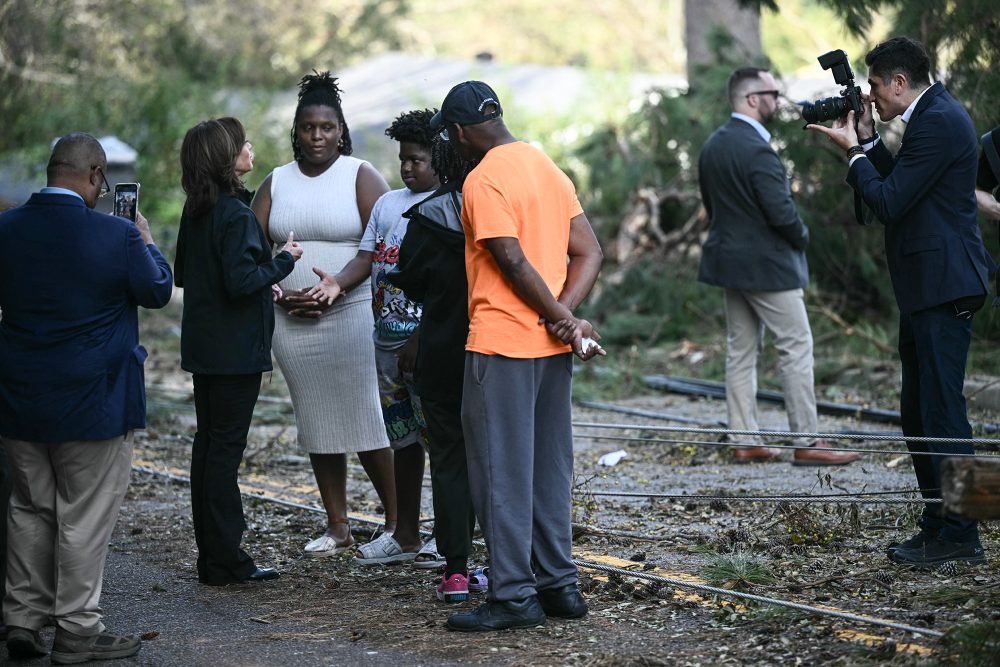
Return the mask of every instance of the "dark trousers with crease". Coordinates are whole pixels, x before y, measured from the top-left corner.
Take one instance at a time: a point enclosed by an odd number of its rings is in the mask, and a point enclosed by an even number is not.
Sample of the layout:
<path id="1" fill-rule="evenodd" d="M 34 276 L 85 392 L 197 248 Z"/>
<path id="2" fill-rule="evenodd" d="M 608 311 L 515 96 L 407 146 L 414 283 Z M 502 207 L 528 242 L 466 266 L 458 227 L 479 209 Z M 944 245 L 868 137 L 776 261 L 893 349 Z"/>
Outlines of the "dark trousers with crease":
<path id="1" fill-rule="evenodd" d="M 963 390 L 967 356 L 971 338 L 972 319 L 957 318 L 952 303 L 939 306 L 900 316 L 899 335 L 899 351 L 902 364 L 901 411 L 903 433 L 907 436 L 957 438 L 966 439 L 972 437 Z M 978 522 L 951 513 L 943 513 L 940 505 L 925 505 L 920 525 L 927 529 L 940 530 L 941 539 L 956 542 L 978 542 Z M 941 466 L 945 456 L 911 455 L 918 485 L 924 498 L 941 498 Z M 929 452 L 942 455 L 974 453 L 973 445 L 966 443 L 933 443 L 911 442 L 906 444 L 910 452 Z"/>
<path id="2" fill-rule="evenodd" d="M 421 396 L 421 404 L 429 432 L 428 453 L 430 462 L 435 523 L 434 532 L 438 550 L 446 558 L 448 573 L 466 573 L 475 523 L 475 517 L 469 485 L 469 476 L 461 412 L 462 399 L 460 392 L 451 396 L 445 395 Z"/>
<path id="3" fill-rule="evenodd" d="M 247 442 L 247 438 L 261 383 L 261 373 L 244 375 L 194 375 L 194 395 L 197 419 L 197 430 L 192 451 L 191 474 L 192 514 L 198 552 L 197 569 L 200 582 L 217 585 L 245 581 L 256 569 L 253 559 L 239 547 L 246 527 L 238 480 L 238 471 Z"/>

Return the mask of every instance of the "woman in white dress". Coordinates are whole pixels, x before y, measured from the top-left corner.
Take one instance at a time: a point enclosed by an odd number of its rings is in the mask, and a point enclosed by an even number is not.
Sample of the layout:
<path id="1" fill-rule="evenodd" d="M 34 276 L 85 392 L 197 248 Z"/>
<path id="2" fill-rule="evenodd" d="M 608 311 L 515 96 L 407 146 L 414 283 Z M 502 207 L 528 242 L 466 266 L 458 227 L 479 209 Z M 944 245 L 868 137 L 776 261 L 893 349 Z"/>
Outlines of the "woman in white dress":
<path id="1" fill-rule="evenodd" d="M 348 454 L 356 451 L 383 504 L 387 533 L 394 528 L 396 508 L 392 455 L 381 415 L 372 334 L 371 290 L 367 280 L 330 306 L 304 295 L 318 280 L 309 267 L 335 273 L 354 257 L 375 200 L 390 189 L 384 179 L 370 164 L 353 157 L 350 134 L 343 116 L 336 79 L 327 72 L 302 77 L 291 137 L 295 161 L 275 169 L 260 186 L 252 206 L 266 234 L 273 240 L 285 239 L 291 230 L 309 258 L 280 283 L 282 294 L 277 298 L 273 351 L 289 387 L 296 418 L 299 446 L 308 453 L 327 515 L 326 532 L 307 544 L 304 551 L 311 556 L 329 556 L 342 552 L 354 544 L 347 519 L 346 462 Z"/>

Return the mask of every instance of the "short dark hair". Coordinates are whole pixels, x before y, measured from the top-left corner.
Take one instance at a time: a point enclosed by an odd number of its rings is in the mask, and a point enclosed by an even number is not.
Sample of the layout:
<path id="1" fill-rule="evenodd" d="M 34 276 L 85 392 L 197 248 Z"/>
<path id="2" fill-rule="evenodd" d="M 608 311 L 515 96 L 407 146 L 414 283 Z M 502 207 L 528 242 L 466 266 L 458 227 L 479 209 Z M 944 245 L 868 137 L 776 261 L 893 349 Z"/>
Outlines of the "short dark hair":
<path id="1" fill-rule="evenodd" d="M 245 135 L 242 124 L 237 121 L 235 126 L 229 119 L 224 123 L 217 119 L 200 122 L 188 130 L 183 140 L 180 153 L 182 173 L 181 182 L 186 198 L 183 211 L 186 216 L 197 217 L 207 213 L 216 203 L 220 194 L 240 192 L 244 189 L 235 173 L 235 164 L 245 142 Z"/>
<path id="2" fill-rule="evenodd" d="M 335 110 L 339 122 L 342 128 L 341 143 L 337 148 L 340 155 L 352 155 L 353 149 L 349 129 L 345 120 L 341 104 L 341 90 L 337 82 L 338 78 L 331 76 L 329 71 L 318 72 L 314 70 L 314 74 L 302 76 L 299 85 L 298 101 L 290 133 L 294 159 L 299 162 L 302 158 L 297 136 L 297 127 L 301 110 L 308 106 L 326 106 Z"/>
<path id="3" fill-rule="evenodd" d="M 408 142 L 418 144 L 430 152 L 433 140 L 438 133 L 430 128 L 430 121 L 437 110 L 424 109 L 406 112 L 399 115 L 385 131 L 386 136 L 398 142 Z"/>
<path id="4" fill-rule="evenodd" d="M 67 171 L 81 173 L 87 172 L 95 164 L 99 166 L 106 163 L 106 154 L 98 140 L 90 134 L 82 132 L 73 132 L 62 137 L 55 143 L 47 167 L 47 174 L 50 179 L 60 172 Z"/>
<path id="5" fill-rule="evenodd" d="M 736 70 L 730 75 L 727 86 L 727 96 L 731 106 L 735 107 L 742 96 L 743 86 L 745 82 L 758 79 L 762 73 L 770 71 L 768 69 L 756 67 L 744 67 Z"/>
<path id="6" fill-rule="evenodd" d="M 890 39 L 875 46 L 865 57 L 865 62 L 869 69 L 869 75 L 879 77 L 885 84 L 896 75 L 900 73 L 904 74 L 911 88 L 930 84 L 930 60 L 926 51 L 921 43 L 911 38 L 903 36 Z"/>

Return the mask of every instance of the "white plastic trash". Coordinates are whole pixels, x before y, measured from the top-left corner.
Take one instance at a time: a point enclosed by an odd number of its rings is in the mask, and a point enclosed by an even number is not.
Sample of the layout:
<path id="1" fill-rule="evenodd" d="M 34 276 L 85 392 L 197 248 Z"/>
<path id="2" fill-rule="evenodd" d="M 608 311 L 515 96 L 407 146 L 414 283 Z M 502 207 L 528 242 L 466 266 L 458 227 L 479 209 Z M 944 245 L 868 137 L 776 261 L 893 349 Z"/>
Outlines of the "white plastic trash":
<path id="1" fill-rule="evenodd" d="M 611 467 L 616 465 L 624 458 L 628 456 L 627 452 L 624 450 L 618 450 L 602 455 L 598 461 L 598 465 Z"/>

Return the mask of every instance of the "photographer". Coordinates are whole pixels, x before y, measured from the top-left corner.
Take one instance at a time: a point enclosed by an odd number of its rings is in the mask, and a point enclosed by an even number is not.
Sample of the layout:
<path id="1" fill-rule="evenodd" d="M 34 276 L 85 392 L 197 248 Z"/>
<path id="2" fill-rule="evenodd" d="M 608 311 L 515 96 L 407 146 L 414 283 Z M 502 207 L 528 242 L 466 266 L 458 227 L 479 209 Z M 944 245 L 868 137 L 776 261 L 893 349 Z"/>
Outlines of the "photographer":
<path id="1" fill-rule="evenodd" d="M 806 127 L 823 133 L 848 154 L 849 166 L 847 181 L 884 225 L 887 262 L 900 314 L 898 350 L 902 364 L 901 411 L 905 437 L 971 438 L 963 388 L 972 316 L 984 303 L 992 263 L 985 251 L 976 218 L 977 139 L 969 115 L 945 90 L 941 83 L 929 84 L 930 61 L 922 45 L 907 37 L 896 37 L 874 47 L 864 59 L 869 69 L 870 94 L 863 96 L 862 114 L 856 130 L 853 110 L 828 128 L 813 123 Z M 986 559 L 979 539 L 978 522 L 956 515 L 942 513 L 941 505 L 925 505 L 918 534 L 888 549 L 888 557 L 897 563 L 928 567 L 950 561 L 982 562 Z M 941 456 L 913 455 L 913 466 L 924 498 L 941 498 Z M 894 158 L 874 130 L 871 103 L 884 123 L 900 115 L 906 126 L 900 151 Z M 973 454 L 972 444 L 907 442 L 910 452 Z"/>
<path id="2" fill-rule="evenodd" d="M 980 214 L 990 220 L 1000 222 L 1000 204 L 995 195 L 1000 184 L 1000 125 L 981 137 L 982 153 L 979 161 L 976 191 L 977 202 Z"/>

